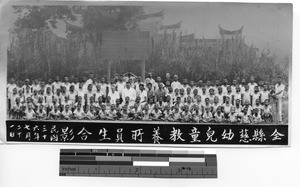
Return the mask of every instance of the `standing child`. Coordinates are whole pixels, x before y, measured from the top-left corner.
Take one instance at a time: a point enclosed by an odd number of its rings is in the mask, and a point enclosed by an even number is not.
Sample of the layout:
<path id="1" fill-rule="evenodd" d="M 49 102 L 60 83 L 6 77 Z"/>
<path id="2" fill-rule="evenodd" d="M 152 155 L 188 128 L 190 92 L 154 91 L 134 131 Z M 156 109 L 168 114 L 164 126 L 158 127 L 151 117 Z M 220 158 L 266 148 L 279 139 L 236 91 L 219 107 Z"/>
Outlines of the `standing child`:
<path id="1" fill-rule="evenodd" d="M 20 102 L 20 98 L 18 97 L 17 96 L 15 104 L 12 106 L 12 118 L 15 119 L 21 119 L 23 114 L 22 113 L 22 104 Z"/>

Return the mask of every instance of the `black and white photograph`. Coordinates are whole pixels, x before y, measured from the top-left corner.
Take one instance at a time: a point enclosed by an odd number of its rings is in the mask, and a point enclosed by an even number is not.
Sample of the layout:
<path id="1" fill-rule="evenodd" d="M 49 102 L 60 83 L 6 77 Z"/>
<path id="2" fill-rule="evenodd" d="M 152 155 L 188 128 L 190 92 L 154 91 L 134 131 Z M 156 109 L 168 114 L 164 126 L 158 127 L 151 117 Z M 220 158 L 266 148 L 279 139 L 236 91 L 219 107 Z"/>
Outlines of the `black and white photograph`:
<path id="1" fill-rule="evenodd" d="M 62 2 L 64 3 L 35 4 L 17 3 L 10 6 L 8 10 L 10 20 L 8 30 L 6 104 L 6 142 L 88 143 L 107 144 L 141 144 L 188 145 L 199 146 L 204 144 L 213 145 L 289 145 L 291 73 L 292 63 L 292 23 L 293 17 L 291 4 L 168 2 L 99 2 L 91 4 L 87 2 Z"/>

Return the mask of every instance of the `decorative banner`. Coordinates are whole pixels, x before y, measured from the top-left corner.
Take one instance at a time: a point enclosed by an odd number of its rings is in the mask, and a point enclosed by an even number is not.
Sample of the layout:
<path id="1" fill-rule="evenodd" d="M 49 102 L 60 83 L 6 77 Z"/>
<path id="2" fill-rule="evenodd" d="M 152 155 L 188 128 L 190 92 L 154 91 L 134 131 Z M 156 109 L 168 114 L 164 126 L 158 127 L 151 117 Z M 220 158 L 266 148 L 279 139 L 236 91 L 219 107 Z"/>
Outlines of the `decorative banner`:
<path id="1" fill-rule="evenodd" d="M 212 124 L 180 123 L 131 121 L 122 122 L 118 121 L 35 121 L 13 120 L 6 121 L 7 129 L 7 142 L 52 142 L 75 143 L 104 143 L 155 144 L 187 144 L 191 145 L 196 144 L 207 144 L 248 145 L 288 145 L 288 125 L 269 125 L 259 124 L 255 125 L 223 124 Z"/>

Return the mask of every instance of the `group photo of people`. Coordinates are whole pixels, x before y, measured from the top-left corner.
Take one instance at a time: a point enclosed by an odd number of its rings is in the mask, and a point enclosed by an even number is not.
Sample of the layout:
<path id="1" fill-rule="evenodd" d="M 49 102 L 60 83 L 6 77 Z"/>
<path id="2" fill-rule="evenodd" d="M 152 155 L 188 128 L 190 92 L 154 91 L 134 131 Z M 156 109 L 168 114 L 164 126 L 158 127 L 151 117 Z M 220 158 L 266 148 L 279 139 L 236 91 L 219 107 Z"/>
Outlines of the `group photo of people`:
<path id="1" fill-rule="evenodd" d="M 120 75 L 116 74 L 114 78 L 109 82 L 104 78 L 96 79 L 94 73 L 89 73 L 86 77 L 78 78 L 73 76 L 60 78 L 58 75 L 53 79 L 45 80 L 37 79 L 31 80 L 27 79 L 23 80 L 17 80 L 10 78 L 7 85 L 8 113 L 8 119 L 39 120 L 104 120 L 137 121 L 159 121 L 193 123 L 235 123 L 239 124 L 262 123 L 282 123 L 282 99 L 286 91 L 285 85 L 282 82 L 281 77 L 278 77 L 275 84 L 261 80 L 257 81 L 253 76 L 245 78 L 229 80 L 225 79 L 219 80 L 189 80 L 167 73 L 165 77 L 154 77 L 152 73 L 148 73 L 147 77 L 143 82 L 142 78 L 131 73 L 127 73 Z"/>
<path id="2" fill-rule="evenodd" d="M 14 120 L 77 120 L 144 121 L 192 123 L 257 124 L 288 124 L 288 108 L 289 76 L 291 57 L 288 49 L 281 55 L 270 45 L 262 45 L 259 39 L 260 33 L 245 21 L 237 22 L 233 25 L 221 20 L 217 23 L 214 19 L 208 22 L 212 24 L 200 24 L 198 19 L 208 20 L 211 18 L 201 16 L 199 11 L 194 19 L 187 17 L 189 13 L 176 17 L 177 10 L 165 11 L 171 7 L 133 6 L 83 6 L 15 6 L 16 18 L 9 33 L 9 46 L 7 52 L 7 119 Z M 274 40 L 268 37 L 263 44 Z M 205 27 L 209 27 L 209 32 L 205 31 Z M 42 19 L 37 22 L 37 17 Z M 42 12 L 48 12 L 47 16 Z"/>

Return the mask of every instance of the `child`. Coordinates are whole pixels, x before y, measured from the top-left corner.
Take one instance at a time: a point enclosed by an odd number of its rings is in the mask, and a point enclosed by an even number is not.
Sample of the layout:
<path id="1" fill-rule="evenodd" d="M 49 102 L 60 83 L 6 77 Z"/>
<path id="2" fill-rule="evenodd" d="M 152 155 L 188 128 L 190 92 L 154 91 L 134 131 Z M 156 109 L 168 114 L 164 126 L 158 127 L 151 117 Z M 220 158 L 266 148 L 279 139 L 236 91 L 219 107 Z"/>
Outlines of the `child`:
<path id="1" fill-rule="evenodd" d="M 84 118 L 85 116 L 85 114 L 81 105 L 81 103 L 78 103 L 75 110 L 74 110 L 73 114 L 73 118 L 76 120 L 80 120 Z"/>
<path id="2" fill-rule="evenodd" d="M 61 111 L 64 111 L 64 108 L 67 106 L 65 105 L 69 105 L 70 108 L 71 104 L 71 101 L 70 101 L 68 96 L 66 95 L 65 94 L 64 101 L 61 102 Z"/>
<path id="3" fill-rule="evenodd" d="M 70 105 L 68 104 L 66 104 L 62 113 L 61 112 L 62 118 L 62 119 L 66 120 L 70 120 L 72 117 L 72 113 L 70 109 Z"/>
<path id="4" fill-rule="evenodd" d="M 130 115 L 133 119 L 134 120 L 140 120 L 141 118 L 141 111 L 139 103 L 135 103 L 133 106 L 131 112 L 130 110 Z"/>
<path id="5" fill-rule="evenodd" d="M 99 111 L 99 115 L 98 113 L 100 119 L 102 120 L 106 120 L 107 113 L 106 106 L 105 104 L 101 104 L 101 110 Z"/>
<path id="6" fill-rule="evenodd" d="M 163 113 L 163 120 L 166 121 L 173 121 L 173 115 L 171 110 L 171 106 L 170 105 L 166 105 L 165 107 L 165 111 Z"/>
<path id="7" fill-rule="evenodd" d="M 243 110 L 242 112 L 241 100 L 240 99 L 236 99 L 235 102 L 235 107 L 234 105 L 235 109 L 235 112 L 237 116 L 237 122 L 242 122 Z"/>
<path id="8" fill-rule="evenodd" d="M 129 116 L 128 113 L 129 115 L 128 111 L 128 107 L 129 106 L 125 105 L 123 107 L 122 105 L 122 110 L 121 110 L 119 119 L 123 121 L 130 120 Z"/>
<path id="9" fill-rule="evenodd" d="M 70 87 L 69 93 L 68 94 L 70 102 L 71 109 L 74 110 L 75 109 L 74 106 L 76 99 L 77 94 L 75 90 L 75 86 L 72 84 Z"/>
<path id="10" fill-rule="evenodd" d="M 26 109 L 24 118 L 27 120 L 34 120 L 36 117 L 36 115 L 33 109 L 33 105 L 34 104 L 30 103 L 28 105 L 27 111 Z"/>
<path id="11" fill-rule="evenodd" d="M 224 97 L 223 89 L 220 85 L 218 88 L 218 91 L 216 95 L 218 98 L 220 104 L 223 104 L 225 102 Z"/>
<path id="12" fill-rule="evenodd" d="M 93 109 L 95 108 L 92 104 L 89 108 L 89 111 L 85 114 L 84 119 L 91 120 L 92 120 L 96 119 L 97 115 L 96 116 L 96 111 Z"/>
<path id="13" fill-rule="evenodd" d="M 201 98 L 204 98 L 202 99 L 207 98 L 207 94 L 208 95 L 206 91 L 206 87 L 204 87 L 203 86 L 202 91 L 200 94 Z M 204 102 L 204 100 L 202 101 Z M 204 104 L 205 103 L 203 103 L 203 104 Z"/>
<path id="14" fill-rule="evenodd" d="M 261 112 L 261 107 L 262 107 L 260 103 L 260 99 L 256 99 L 254 104 L 252 108 L 252 110 L 255 109 L 257 109 L 260 114 Z"/>
<path id="15" fill-rule="evenodd" d="M 175 104 L 173 113 L 173 117 L 174 121 L 176 121 L 180 122 L 182 120 L 181 117 L 181 113 L 179 107 L 179 105 L 177 104 Z"/>
<path id="16" fill-rule="evenodd" d="M 232 105 L 233 105 L 234 93 L 233 94 L 231 86 L 227 86 L 227 93 L 226 91 L 224 95 L 229 99 L 229 103 Z M 225 101 L 226 103 L 226 100 Z"/>
<path id="17" fill-rule="evenodd" d="M 201 115 L 202 117 L 202 113 L 199 106 L 198 105 L 194 105 L 193 107 L 192 116 L 192 122 L 197 123 L 198 123 L 202 120 Z"/>
<path id="18" fill-rule="evenodd" d="M 269 101 L 267 98 L 264 102 L 264 105 L 262 107 L 262 118 L 265 122 L 270 123 L 274 122 L 273 121 L 272 118 L 273 120 L 272 115 L 272 109 L 270 105 L 269 106 Z"/>
<path id="19" fill-rule="evenodd" d="M 242 94 L 242 103 L 240 104 L 245 105 L 246 102 L 251 103 L 251 92 L 249 88 L 249 86 L 247 83 L 245 86 L 245 89 L 243 93 Z"/>
<path id="20" fill-rule="evenodd" d="M 183 122 L 190 122 L 191 118 L 191 112 L 190 114 L 188 105 L 184 105 L 183 110 L 181 113 L 181 117 Z"/>
<path id="21" fill-rule="evenodd" d="M 59 111 L 59 107 L 54 105 L 54 107 L 52 111 L 50 111 L 48 118 L 50 119 L 57 120 L 61 118 L 61 112 Z"/>
<path id="22" fill-rule="evenodd" d="M 225 120 L 224 115 L 223 111 L 222 113 L 222 108 L 220 105 L 217 109 L 215 114 L 214 115 L 214 121 L 218 123 L 223 122 Z"/>
<path id="23" fill-rule="evenodd" d="M 192 98 L 193 97 L 189 96 L 186 98 L 186 102 L 185 105 L 187 106 L 188 110 L 188 111 L 192 110 L 193 103 L 192 102 Z"/>
<path id="24" fill-rule="evenodd" d="M 18 99 L 19 97 L 17 92 L 17 88 L 14 88 L 11 95 L 9 96 L 10 98 L 9 97 L 10 101 L 9 105 L 10 104 L 9 112 L 12 114 L 13 112 L 13 106 L 15 105 L 17 97 Z"/>
<path id="25" fill-rule="evenodd" d="M 248 103 L 243 109 L 243 111 L 242 109 L 243 114 L 241 118 L 241 123 L 248 124 L 252 123 L 251 122 L 251 114 L 250 116 L 251 112 L 249 115 L 249 108 L 250 106 L 251 108 L 250 103 L 249 104 L 247 100 L 247 104 Z"/>
<path id="26" fill-rule="evenodd" d="M 212 111 L 212 106 L 210 102 L 210 99 L 209 98 L 205 98 L 205 102 L 203 106 L 203 111 L 205 111 L 207 107 L 208 108 L 209 108 L 210 111 Z"/>
<path id="27" fill-rule="evenodd" d="M 211 111 L 211 108 L 207 107 L 206 106 L 205 111 L 203 115 L 203 122 L 207 123 L 205 122 L 210 122 L 214 119 L 213 118 Z"/>
<path id="28" fill-rule="evenodd" d="M 237 100 L 241 100 L 242 99 L 242 95 L 241 90 L 239 86 L 236 86 L 235 91 L 233 98 L 234 100 L 233 99 L 234 102 L 234 106 L 236 101 Z"/>
<path id="29" fill-rule="evenodd" d="M 36 113 L 37 120 L 45 120 L 47 116 L 47 115 L 46 111 L 45 111 L 43 106 L 41 104 L 38 108 L 37 112 Z"/>
<path id="30" fill-rule="evenodd" d="M 26 101 L 29 96 L 30 98 L 32 94 L 31 89 L 29 85 L 27 85 L 26 88 L 24 95 L 25 97 L 25 99 Z"/>
<path id="31" fill-rule="evenodd" d="M 162 113 L 160 109 L 159 110 L 159 105 L 157 104 L 155 104 L 154 108 L 151 112 L 150 118 L 154 121 L 160 121 L 162 116 Z"/>
<path id="32" fill-rule="evenodd" d="M 270 91 L 268 91 L 268 87 L 267 84 L 265 84 L 263 85 L 263 89 L 260 93 L 261 97 L 261 102 L 263 102 L 268 99 L 269 100 Z"/>
<path id="33" fill-rule="evenodd" d="M 45 100 L 45 105 L 46 111 L 48 114 L 51 109 L 50 108 L 51 104 L 53 101 L 53 96 L 51 91 L 51 87 L 47 87 L 46 89 Z"/>
<path id="34" fill-rule="evenodd" d="M 230 110 L 232 106 L 230 102 L 230 98 L 227 96 L 226 95 L 225 102 L 222 106 L 224 114 L 225 119 L 229 119 L 229 116 Z"/>
<path id="35" fill-rule="evenodd" d="M 143 108 L 142 115 L 142 120 L 145 121 L 150 121 L 151 119 L 150 115 L 151 115 L 150 111 L 149 110 L 149 105 L 147 104 L 145 104 Z"/>
<path id="36" fill-rule="evenodd" d="M 195 103 L 197 102 L 197 98 L 199 95 L 198 94 L 198 90 L 196 87 L 193 91 L 192 102 Z"/>
<path id="37" fill-rule="evenodd" d="M 229 118 L 228 117 L 228 122 L 235 123 L 237 122 L 237 114 L 235 112 L 235 108 L 233 105 L 230 110 L 230 112 L 228 116 Z"/>
<path id="38" fill-rule="evenodd" d="M 256 103 L 258 99 L 258 103 L 260 103 L 260 100 L 261 94 L 260 94 L 258 86 L 255 86 L 254 89 L 254 93 L 252 95 L 252 105 L 253 109 L 254 107 L 257 103 Z"/>
<path id="39" fill-rule="evenodd" d="M 221 106 L 219 102 L 219 97 L 215 96 L 214 99 L 214 101 L 212 105 L 212 113 L 214 116 L 215 112 L 216 114 L 217 108 Z"/>
<path id="40" fill-rule="evenodd" d="M 22 104 L 20 102 L 20 98 L 18 97 L 17 96 L 15 104 L 12 106 L 12 118 L 15 119 L 21 119 L 22 115 Z"/>
<path id="41" fill-rule="evenodd" d="M 117 119 L 117 111 L 115 109 L 115 104 L 111 104 L 110 109 L 107 114 L 107 115 L 106 119 L 109 120 L 113 120 Z"/>
<path id="42" fill-rule="evenodd" d="M 251 113 L 253 113 L 251 117 L 252 118 L 252 122 L 256 124 L 259 123 L 263 122 L 262 121 L 260 113 L 258 109 L 257 108 L 252 110 L 254 111 Z"/>
<path id="43" fill-rule="evenodd" d="M 215 103 L 214 102 L 215 94 L 214 95 L 214 90 L 215 89 L 211 88 L 209 89 L 209 93 L 208 97 L 211 104 Z"/>

